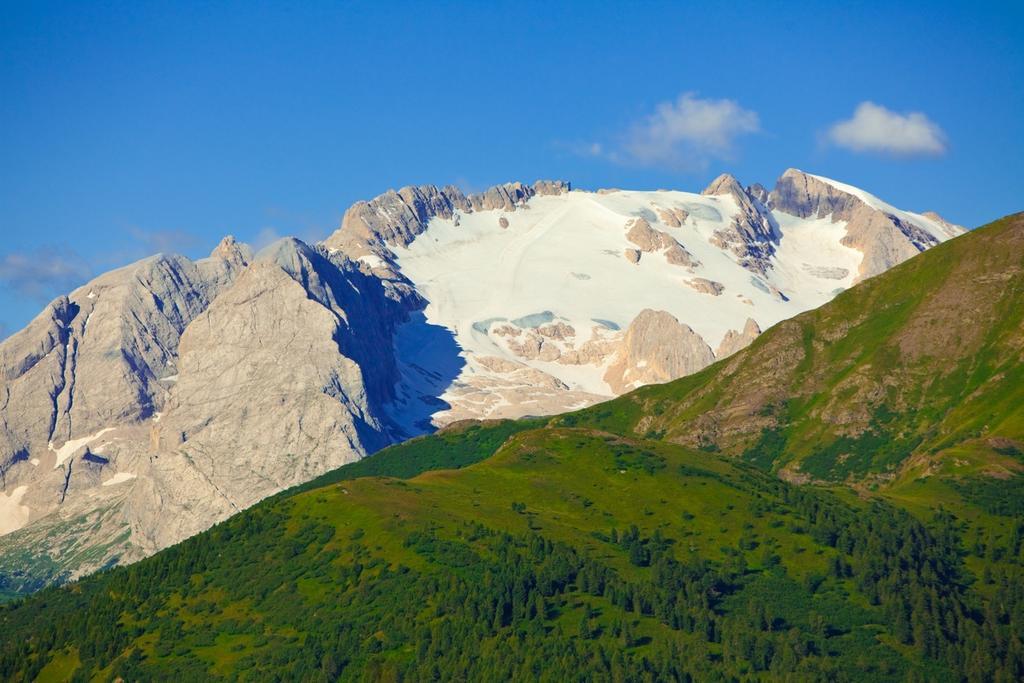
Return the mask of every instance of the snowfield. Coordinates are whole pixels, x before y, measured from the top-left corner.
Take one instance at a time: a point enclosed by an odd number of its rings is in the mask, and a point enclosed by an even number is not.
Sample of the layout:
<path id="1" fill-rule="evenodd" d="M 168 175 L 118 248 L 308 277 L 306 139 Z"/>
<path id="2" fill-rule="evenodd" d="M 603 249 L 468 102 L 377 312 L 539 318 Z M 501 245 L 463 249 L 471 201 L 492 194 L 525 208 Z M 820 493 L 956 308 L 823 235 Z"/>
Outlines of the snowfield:
<path id="1" fill-rule="evenodd" d="M 564 195 L 532 198 L 526 208 L 514 212 L 488 211 L 465 214 L 449 220 L 434 219 L 427 230 L 404 249 L 396 249 L 400 270 L 430 302 L 424 312 L 428 322 L 451 330 L 466 357 L 485 355 L 523 361 L 486 332 L 503 323 L 549 312 L 577 330 L 577 346 L 591 338 L 594 326 L 625 329 L 643 308 L 666 310 L 689 326 L 715 350 L 727 331 L 741 329 L 749 316 L 764 329 L 800 312 L 820 305 L 854 282 L 861 253 L 840 244 L 846 224 L 827 219 L 806 221 L 781 214 L 777 216 L 782 236 L 772 269 L 764 279 L 739 265 L 735 256 L 709 243 L 715 229 L 725 229 L 738 209 L 730 195 L 708 196 L 674 191 L 594 193 L 574 191 Z M 675 239 L 701 263 L 692 269 L 669 263 L 661 253 L 644 253 L 638 265 L 624 258 L 624 249 L 635 247 L 626 238 L 626 221 L 640 216 Z M 605 368 L 536 361 L 532 364 L 574 388 L 607 396 L 613 394 L 602 378 Z M 683 227 L 671 228 L 658 220 L 656 209 L 684 208 L 690 215 Z M 719 297 L 699 292 L 684 282 L 695 277 L 705 278 L 725 286 Z M 788 300 L 777 297 L 766 284 L 776 287 Z M 499 216 L 508 220 L 508 228 L 499 227 Z"/>

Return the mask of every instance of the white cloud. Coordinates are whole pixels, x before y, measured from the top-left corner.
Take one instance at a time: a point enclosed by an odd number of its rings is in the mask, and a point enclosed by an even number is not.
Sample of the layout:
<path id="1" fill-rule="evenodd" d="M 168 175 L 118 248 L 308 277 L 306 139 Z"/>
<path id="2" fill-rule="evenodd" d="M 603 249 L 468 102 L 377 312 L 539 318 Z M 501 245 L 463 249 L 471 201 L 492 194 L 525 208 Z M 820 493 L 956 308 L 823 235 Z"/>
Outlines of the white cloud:
<path id="1" fill-rule="evenodd" d="M 0 281 L 15 291 L 38 302 L 45 303 L 58 294 L 69 291 L 85 282 L 91 275 L 92 269 L 81 257 L 72 252 L 55 247 L 42 247 L 32 252 L 11 252 L 0 257 Z"/>
<path id="2" fill-rule="evenodd" d="M 286 236 L 281 234 L 273 227 L 263 227 L 257 232 L 252 241 L 252 247 L 257 252 L 284 237 Z"/>
<path id="3" fill-rule="evenodd" d="M 837 122 L 827 130 L 826 138 L 831 144 L 857 152 L 877 152 L 904 156 L 927 155 L 938 155 L 946 152 L 946 136 L 942 129 L 921 112 L 897 113 L 866 100 L 859 104 L 850 119 Z"/>
<path id="4" fill-rule="evenodd" d="M 691 93 L 683 93 L 673 102 L 665 102 L 658 105 L 653 113 L 631 127 L 618 147 L 606 152 L 598 142 L 590 146 L 591 154 L 605 156 L 617 161 L 648 166 L 660 166 L 680 169 L 703 170 L 712 159 L 728 159 L 733 156 L 736 138 L 761 131 L 757 112 L 745 109 L 732 99 L 702 99 Z"/>
<path id="5" fill-rule="evenodd" d="M 127 230 L 132 239 L 137 243 L 136 250 L 142 257 L 158 253 L 184 253 L 198 246 L 200 241 L 197 235 L 188 231 L 175 229 L 165 230 L 158 230 L 146 229 L 131 225 Z"/>

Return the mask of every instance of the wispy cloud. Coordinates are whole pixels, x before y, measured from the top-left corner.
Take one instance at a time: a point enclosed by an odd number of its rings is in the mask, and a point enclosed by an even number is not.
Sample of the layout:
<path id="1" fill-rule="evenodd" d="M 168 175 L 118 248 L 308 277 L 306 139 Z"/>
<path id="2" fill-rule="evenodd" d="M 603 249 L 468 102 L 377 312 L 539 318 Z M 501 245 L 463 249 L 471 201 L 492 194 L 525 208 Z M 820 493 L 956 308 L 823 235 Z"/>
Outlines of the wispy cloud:
<path id="1" fill-rule="evenodd" d="M 55 247 L 41 248 L 28 252 L 12 252 L 0 257 L 0 282 L 14 291 L 39 303 L 45 303 L 59 293 L 69 291 L 85 282 L 93 272 L 90 265 L 83 259 L 73 252 Z"/>
<path id="2" fill-rule="evenodd" d="M 252 239 L 252 247 L 257 252 L 282 238 L 286 236 L 282 234 L 274 227 L 264 227 L 259 230 Z"/>
<path id="3" fill-rule="evenodd" d="M 146 256 L 158 253 L 182 253 L 190 251 L 200 244 L 200 240 L 197 235 L 186 230 L 172 229 L 163 230 L 159 229 L 154 230 L 144 229 L 133 225 L 126 230 L 134 243 L 133 250 Z"/>
<path id="4" fill-rule="evenodd" d="M 898 113 L 866 100 L 858 105 L 851 118 L 836 123 L 829 128 L 824 137 L 827 143 L 856 152 L 880 153 L 902 156 L 933 156 L 943 154 L 946 150 L 946 136 L 943 130 L 923 113 L 918 112 Z"/>
<path id="5" fill-rule="evenodd" d="M 61 294 L 67 293 L 80 286 L 99 273 L 157 253 L 182 253 L 198 245 L 199 239 L 194 233 L 178 230 L 147 230 L 136 227 L 126 228 L 126 238 L 117 249 L 87 258 L 68 248 L 56 245 L 43 245 L 31 250 L 14 251 L 0 255 L 0 283 L 21 295 L 39 304 L 44 304 Z"/>
<path id="6" fill-rule="evenodd" d="M 758 113 L 744 108 L 734 100 L 701 98 L 691 91 L 680 95 L 676 100 L 659 104 L 652 113 L 634 124 L 617 140 L 606 143 L 592 142 L 575 146 L 575 151 L 581 155 L 605 158 L 622 164 L 662 167 L 678 170 L 703 171 L 712 160 L 728 160 L 734 157 L 737 138 L 761 131 Z"/>

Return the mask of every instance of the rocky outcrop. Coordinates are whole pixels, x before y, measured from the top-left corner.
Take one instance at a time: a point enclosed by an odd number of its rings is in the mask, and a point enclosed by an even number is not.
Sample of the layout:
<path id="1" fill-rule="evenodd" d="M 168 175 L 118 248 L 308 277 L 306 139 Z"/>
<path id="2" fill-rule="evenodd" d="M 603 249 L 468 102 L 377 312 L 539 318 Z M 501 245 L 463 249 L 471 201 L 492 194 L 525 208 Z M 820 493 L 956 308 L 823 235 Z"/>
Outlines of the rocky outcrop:
<path id="1" fill-rule="evenodd" d="M 666 382 L 698 371 L 714 362 L 714 356 L 710 348 L 698 334 L 667 312 L 645 309 L 631 322 L 613 359 L 603 379 L 617 395 L 640 385 Z"/>
<path id="2" fill-rule="evenodd" d="M 266 249 L 238 280 L 188 327 L 179 346 L 179 376 L 166 414 L 156 426 L 159 456 L 152 459 L 134 493 L 129 510 L 134 535 L 146 551 L 152 551 L 206 528 L 210 523 L 249 506 L 265 496 L 367 455 L 387 442 L 379 403 L 387 397 L 369 387 L 360 364 L 385 374 L 382 384 L 392 388 L 397 379 L 390 353 L 369 357 L 374 344 L 359 346 L 352 336 L 366 334 L 366 326 L 388 317 L 386 299 L 379 295 L 377 315 L 362 320 L 350 293 L 356 272 L 345 273 L 318 251 L 291 238 Z M 359 281 L 363 297 L 373 297 L 369 280 Z"/>
<path id="3" fill-rule="evenodd" d="M 846 235 L 842 243 L 863 253 L 863 258 L 859 268 L 857 281 L 876 275 L 940 242 L 939 238 L 916 223 L 892 213 L 871 206 L 859 197 L 844 191 L 825 181 L 795 169 L 788 169 L 779 179 L 769 198 L 771 209 L 802 218 L 831 218 L 832 222 L 846 221 Z M 938 219 L 951 237 L 963 230 Z"/>
<path id="4" fill-rule="evenodd" d="M 182 333 L 244 269 L 252 252 L 226 239 L 209 258 L 194 262 L 176 255 L 159 255 L 108 273 L 54 302 L 26 328 L 0 344 L 0 479 L 4 491 L 20 491 L 19 502 L 25 513 L 9 531 L 63 514 L 67 520 L 81 519 L 113 499 L 123 497 L 123 487 L 102 486 L 118 473 L 133 474 L 148 445 L 144 424 L 160 415 L 178 372 L 177 348 Z M 81 566 L 66 575 L 98 567 L 112 559 L 132 555 L 126 544 L 123 516 L 115 515 L 89 532 L 95 545 L 75 543 Z M 115 519 L 123 520 L 118 531 Z"/>
<path id="5" fill-rule="evenodd" d="M 725 288 L 721 283 L 703 278 L 697 277 L 684 280 L 685 284 L 699 292 L 713 296 L 720 296 Z"/>
<path id="6" fill-rule="evenodd" d="M 761 203 L 762 205 L 766 206 L 768 205 L 770 193 L 764 186 L 759 183 L 755 183 L 747 187 L 745 191 L 747 195 Z"/>
<path id="7" fill-rule="evenodd" d="M 345 257 L 287 238 L 254 256 L 248 246 L 227 237 L 209 258 L 194 262 L 179 256 L 161 255 L 112 272 L 53 302 L 29 327 L 0 345 L 0 389 L 5 397 L 0 426 L 0 497 L 17 490 L 18 523 L 4 532 L 26 525 L 24 538 L 37 538 L 36 527 L 73 535 L 80 552 L 61 576 L 69 577 L 111 561 L 140 557 L 184 538 L 270 494 L 376 450 L 395 438 L 384 407 L 393 397 L 399 374 L 393 344 L 394 329 L 422 302 L 414 297 L 396 300 L 382 282 Z M 76 522 L 101 508 L 111 511 L 87 529 Z"/>
<path id="8" fill-rule="evenodd" d="M 675 207 L 671 207 L 667 208 L 659 207 L 657 213 L 660 221 L 669 227 L 678 228 L 683 226 L 686 222 L 689 215 L 687 211 L 681 208 Z"/>
<path id="9" fill-rule="evenodd" d="M 369 201 L 359 201 L 347 210 L 338 229 L 323 242 L 328 249 L 341 251 L 354 259 L 372 253 L 380 256 L 387 256 L 392 246 L 405 247 L 425 230 L 430 220 L 436 217 L 450 220 L 460 212 L 466 213 L 499 209 L 510 213 L 521 207 L 533 196 L 552 196 L 571 191 L 569 182 L 542 180 L 531 186 L 516 182 L 492 187 L 481 193 L 466 195 L 458 188 L 450 185 L 439 188 L 433 185 L 407 186 L 397 191 L 391 190 Z"/>
<path id="10" fill-rule="evenodd" d="M 721 359 L 729 356 L 749 346 L 762 332 L 762 330 L 754 319 L 748 318 L 742 331 L 729 330 L 724 336 L 715 353 L 716 359 Z"/>
<path id="11" fill-rule="evenodd" d="M 745 191 L 731 174 L 721 174 L 701 194 L 709 196 L 727 195 L 733 199 L 738 209 L 727 228 L 715 230 L 710 240 L 712 244 L 721 249 L 730 251 L 736 256 L 742 266 L 755 273 L 764 274 L 771 268 L 770 260 L 775 251 L 781 235 L 768 210 L 755 194 Z"/>
<path id="12" fill-rule="evenodd" d="M 636 217 L 626 222 L 626 237 L 628 241 L 637 246 L 638 250 L 626 250 L 626 258 L 635 264 L 639 262 L 641 252 L 646 253 L 664 251 L 664 255 L 668 263 L 688 267 L 692 267 L 700 264 L 693 257 L 677 240 L 667 233 L 654 229 L 644 217 Z"/>

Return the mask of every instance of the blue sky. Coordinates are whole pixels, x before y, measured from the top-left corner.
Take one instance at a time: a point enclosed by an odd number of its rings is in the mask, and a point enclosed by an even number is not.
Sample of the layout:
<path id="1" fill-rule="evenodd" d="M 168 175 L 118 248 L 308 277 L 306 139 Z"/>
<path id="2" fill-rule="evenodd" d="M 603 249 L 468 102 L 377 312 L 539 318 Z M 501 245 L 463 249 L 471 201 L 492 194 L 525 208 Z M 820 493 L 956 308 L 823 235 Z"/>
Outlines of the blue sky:
<path id="1" fill-rule="evenodd" d="M 310 240 L 328 235 L 350 203 L 408 183 L 455 183 L 472 190 L 512 179 L 564 178 L 583 188 L 607 187 L 699 189 L 722 170 L 768 186 L 790 165 L 858 185 L 905 209 L 932 210 L 971 227 L 1024 207 L 1024 3 L 717 3 L 707 8 L 695 3 L 291 3 L 3 2 L 0 28 L 0 338 L 23 325 L 51 298 L 106 269 L 160 250 L 204 256 L 227 232 L 252 243 L 291 233 Z"/>

